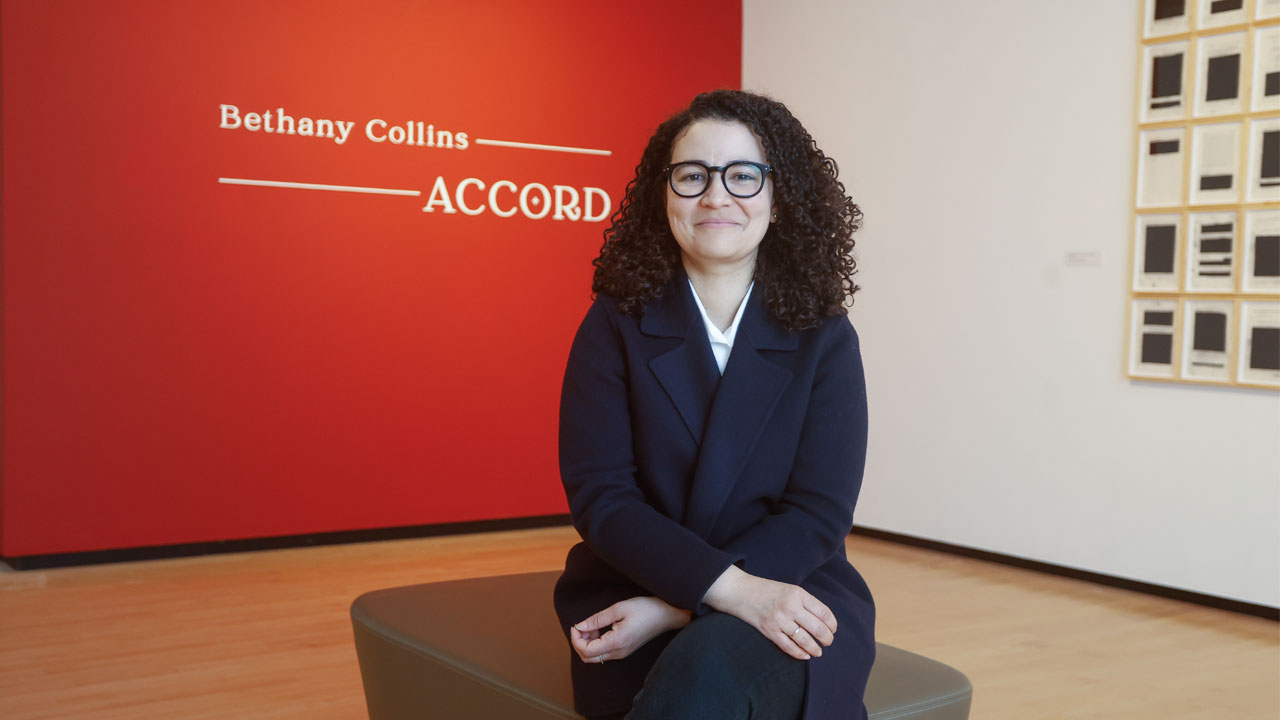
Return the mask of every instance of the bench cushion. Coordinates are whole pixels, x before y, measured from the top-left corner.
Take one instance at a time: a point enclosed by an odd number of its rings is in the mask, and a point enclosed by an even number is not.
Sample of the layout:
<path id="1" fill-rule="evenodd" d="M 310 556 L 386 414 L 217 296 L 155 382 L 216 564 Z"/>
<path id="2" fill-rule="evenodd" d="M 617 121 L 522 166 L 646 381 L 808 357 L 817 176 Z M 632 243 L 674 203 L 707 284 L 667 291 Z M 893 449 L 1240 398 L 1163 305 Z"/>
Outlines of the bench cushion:
<path id="1" fill-rule="evenodd" d="M 351 607 L 355 642 L 371 720 L 468 719 L 527 720 L 555 718 L 581 720 L 572 708 L 568 647 L 552 608 L 551 593 L 559 572 L 541 572 L 416 585 L 375 591 L 359 596 Z M 871 720 L 967 720 L 972 688 L 963 674 L 941 663 L 880 643 L 865 699 Z"/>

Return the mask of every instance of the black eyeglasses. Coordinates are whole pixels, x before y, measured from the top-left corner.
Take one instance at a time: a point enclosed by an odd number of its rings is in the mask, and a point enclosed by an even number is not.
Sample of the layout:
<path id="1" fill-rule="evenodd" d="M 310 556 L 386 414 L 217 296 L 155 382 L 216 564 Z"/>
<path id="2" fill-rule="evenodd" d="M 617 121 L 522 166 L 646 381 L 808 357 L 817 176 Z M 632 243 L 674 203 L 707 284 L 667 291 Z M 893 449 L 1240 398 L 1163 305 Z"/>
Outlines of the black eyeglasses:
<path id="1" fill-rule="evenodd" d="M 752 161 L 734 161 L 724 166 L 711 166 L 695 161 L 682 162 L 669 165 L 664 170 L 668 177 L 670 188 L 679 196 L 689 198 L 701 196 L 708 189 L 712 172 L 720 172 L 723 184 L 728 193 L 737 198 L 752 198 L 763 190 L 765 178 L 774 170 L 769 165 Z"/>

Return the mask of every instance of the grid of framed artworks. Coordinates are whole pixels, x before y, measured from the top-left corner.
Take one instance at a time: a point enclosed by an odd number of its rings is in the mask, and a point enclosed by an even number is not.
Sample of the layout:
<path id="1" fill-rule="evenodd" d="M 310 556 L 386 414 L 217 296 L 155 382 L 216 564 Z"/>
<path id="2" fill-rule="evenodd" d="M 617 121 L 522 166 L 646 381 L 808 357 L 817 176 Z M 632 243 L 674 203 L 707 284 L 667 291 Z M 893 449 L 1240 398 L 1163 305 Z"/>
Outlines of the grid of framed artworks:
<path id="1" fill-rule="evenodd" d="M 1280 0 L 1139 0 L 1143 13 L 1139 77 L 1137 138 L 1129 302 L 1128 375 L 1135 378 L 1280 389 Z"/>

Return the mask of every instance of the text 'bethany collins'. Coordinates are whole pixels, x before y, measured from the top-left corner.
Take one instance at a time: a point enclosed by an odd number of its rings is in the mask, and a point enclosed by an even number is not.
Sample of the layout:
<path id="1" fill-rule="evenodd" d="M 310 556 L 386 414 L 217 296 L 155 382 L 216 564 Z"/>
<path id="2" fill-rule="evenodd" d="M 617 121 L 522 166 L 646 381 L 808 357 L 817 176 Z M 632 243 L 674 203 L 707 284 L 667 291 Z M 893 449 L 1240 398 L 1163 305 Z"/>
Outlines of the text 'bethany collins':
<path id="1" fill-rule="evenodd" d="M 464 178 L 451 190 L 443 177 L 436 177 L 423 211 L 450 214 L 479 215 L 488 210 L 498 217 L 511 217 L 518 213 L 530 219 L 540 220 L 549 216 L 555 220 L 601 222 L 610 215 L 611 199 L 602 189 L 594 187 L 577 187 L 555 184 L 549 188 L 541 183 L 533 182 L 520 187 L 508 180 L 499 180 L 488 184 L 477 178 Z M 224 129 L 330 139 L 338 145 L 346 144 L 355 125 L 354 121 L 289 115 L 282 106 L 262 113 L 242 113 L 237 105 L 220 104 L 220 128 Z M 392 125 L 376 117 L 365 124 L 363 133 L 371 142 L 433 148 L 464 150 L 471 145 L 467 133 L 436 129 L 433 124 L 413 121 Z"/>
<path id="2" fill-rule="evenodd" d="M 248 131 L 331 139 L 335 144 L 346 144 L 355 125 L 355 121 L 335 120 L 325 118 L 295 117 L 286 113 L 283 107 L 261 113 L 241 113 L 238 105 L 220 104 L 221 129 L 243 129 Z M 396 145 L 409 145 L 464 150 L 470 145 L 467 133 L 435 129 L 433 124 L 425 124 L 420 121 L 408 121 L 401 125 L 390 125 L 379 117 L 365 123 L 364 130 L 365 137 L 375 143 L 389 142 Z"/>

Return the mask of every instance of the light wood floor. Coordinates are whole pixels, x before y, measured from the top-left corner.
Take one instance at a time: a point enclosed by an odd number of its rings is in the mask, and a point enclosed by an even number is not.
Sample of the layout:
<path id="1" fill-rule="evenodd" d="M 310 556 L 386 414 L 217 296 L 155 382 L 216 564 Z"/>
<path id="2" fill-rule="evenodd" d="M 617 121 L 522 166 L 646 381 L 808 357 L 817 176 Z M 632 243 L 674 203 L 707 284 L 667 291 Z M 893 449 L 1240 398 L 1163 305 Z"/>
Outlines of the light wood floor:
<path id="1" fill-rule="evenodd" d="M 44 718 L 103 720 L 111 718 L 220 719 L 289 718 L 351 720 L 366 717 L 347 611 L 351 600 L 366 590 L 437 580 L 556 569 L 576 537 L 570 528 L 554 528 L 451 537 L 287 550 L 41 571 L 0 572 L 0 717 L 9 720 Z M 1280 719 L 1280 638 L 1274 622 L 862 537 L 850 537 L 848 550 L 877 596 L 879 640 L 950 663 L 967 674 L 975 685 L 973 720 L 1077 718 L 1159 719 Z"/>

